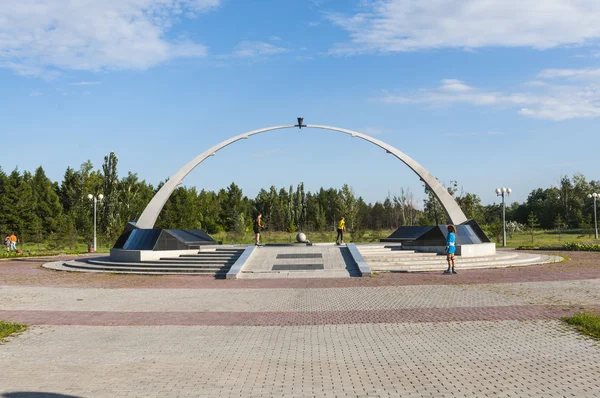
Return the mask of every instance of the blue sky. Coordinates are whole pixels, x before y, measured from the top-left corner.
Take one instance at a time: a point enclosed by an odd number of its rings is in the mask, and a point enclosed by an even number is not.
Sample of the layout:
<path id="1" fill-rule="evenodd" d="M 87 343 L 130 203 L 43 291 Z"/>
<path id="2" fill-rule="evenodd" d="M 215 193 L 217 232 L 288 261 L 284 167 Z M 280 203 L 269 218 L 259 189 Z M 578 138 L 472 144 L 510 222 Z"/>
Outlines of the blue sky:
<path id="1" fill-rule="evenodd" d="M 112 150 L 119 155 L 121 176 L 130 170 L 154 185 L 168 177 L 197 154 L 231 136 L 262 127 L 292 123 L 301 115 L 306 123 L 336 126 L 366 133 L 392 145 L 414 158 L 442 182 L 456 180 L 465 191 L 478 193 L 485 204 L 497 201 L 494 188 L 504 186 L 513 188 L 512 200 L 523 201 L 533 188 L 556 185 L 561 176 L 580 172 L 590 179 L 600 179 L 598 163 L 600 100 L 600 2 L 585 0 L 438 0 L 426 2 L 414 0 L 110 0 L 102 1 L 0 0 L 0 132 L 3 137 L 0 165 L 4 170 L 32 170 L 41 164 L 53 180 L 60 180 L 67 166 L 77 167 L 89 159 L 99 168 L 104 154 Z M 404 165 L 373 145 L 333 132 L 303 129 L 267 133 L 233 145 L 201 165 L 185 181 L 185 185 L 217 190 L 234 181 L 251 197 L 262 187 L 295 185 L 302 180 L 309 190 L 348 183 L 368 201 L 382 200 L 409 187 L 417 199 L 423 196 L 418 178 Z"/>

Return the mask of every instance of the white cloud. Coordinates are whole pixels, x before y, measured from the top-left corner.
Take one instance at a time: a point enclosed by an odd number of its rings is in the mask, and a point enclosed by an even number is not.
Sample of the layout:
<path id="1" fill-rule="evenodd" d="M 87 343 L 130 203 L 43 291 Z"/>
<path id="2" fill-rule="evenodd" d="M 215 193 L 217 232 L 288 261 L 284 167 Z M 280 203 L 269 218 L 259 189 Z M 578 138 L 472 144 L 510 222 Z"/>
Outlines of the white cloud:
<path id="1" fill-rule="evenodd" d="M 30 93 L 30 96 L 33 97 L 38 97 L 43 95 L 44 94 L 38 91 L 34 91 Z"/>
<path id="2" fill-rule="evenodd" d="M 399 0 L 373 0 L 365 3 L 364 11 L 350 16 L 335 14 L 327 16 L 330 20 L 350 33 L 350 42 L 336 45 L 329 53 L 350 55 L 367 52 L 393 52 L 440 48 L 478 48 L 490 46 L 517 47 L 528 47 L 544 49 L 567 45 L 580 45 L 594 42 L 600 38 L 600 1 L 593 0 Z"/>
<path id="3" fill-rule="evenodd" d="M 517 108 L 519 114 L 523 116 L 556 121 L 579 118 L 593 118 L 600 117 L 600 73 L 594 69 L 549 69 L 538 73 L 538 78 L 545 78 L 551 81 L 540 81 L 544 84 L 531 84 L 527 85 L 530 90 L 522 92 L 505 92 L 482 89 L 469 86 L 459 80 L 451 79 L 442 80 L 440 85 L 433 89 L 421 89 L 416 92 L 399 94 L 388 93 L 374 101 L 393 104 L 425 104 L 433 106 L 442 106 L 456 104 L 468 104 L 476 106 L 490 106 L 498 108 Z M 449 87 L 460 87 L 460 89 L 449 89 Z"/>
<path id="4" fill-rule="evenodd" d="M 82 82 L 76 82 L 68 84 L 71 86 L 84 86 L 97 85 L 101 83 L 98 81 L 80 81 Z"/>
<path id="5" fill-rule="evenodd" d="M 268 43 L 255 41 L 243 41 L 238 44 L 235 48 L 232 56 L 238 58 L 251 58 L 272 55 L 283 53 L 288 51 L 286 48 L 278 47 Z"/>
<path id="6" fill-rule="evenodd" d="M 219 5 L 220 0 L 82 0 L 73 1 L 53 0 L 0 0 L 0 67 L 9 68 L 20 74 L 30 76 L 47 76 L 59 70 L 78 70 L 145 69 L 174 58 L 195 57 L 206 55 L 206 47 L 184 38 L 170 39 L 166 35 L 174 23 L 185 17 L 192 17 Z"/>
<path id="7" fill-rule="evenodd" d="M 567 78 L 588 79 L 600 79 L 600 69 L 595 69 L 589 68 L 587 69 L 548 69 L 544 70 L 538 74 L 538 77 L 542 79 Z"/>

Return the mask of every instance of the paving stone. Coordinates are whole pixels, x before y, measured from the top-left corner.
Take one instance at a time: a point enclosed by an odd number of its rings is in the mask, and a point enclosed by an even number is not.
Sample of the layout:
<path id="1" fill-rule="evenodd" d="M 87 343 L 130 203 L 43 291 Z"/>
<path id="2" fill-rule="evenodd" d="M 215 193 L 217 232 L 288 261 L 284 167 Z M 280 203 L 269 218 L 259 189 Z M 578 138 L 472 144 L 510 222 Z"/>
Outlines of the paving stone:
<path id="1" fill-rule="evenodd" d="M 453 322 L 437 324 L 397 324 L 277 327 L 36 327 L 0 348 L 0 393 L 17 392 L 50 392 L 86 396 L 267 396 L 434 396 L 564 396 L 593 397 L 599 389 L 600 353 L 597 343 L 583 338 L 557 321 L 503 321 L 499 322 Z"/>

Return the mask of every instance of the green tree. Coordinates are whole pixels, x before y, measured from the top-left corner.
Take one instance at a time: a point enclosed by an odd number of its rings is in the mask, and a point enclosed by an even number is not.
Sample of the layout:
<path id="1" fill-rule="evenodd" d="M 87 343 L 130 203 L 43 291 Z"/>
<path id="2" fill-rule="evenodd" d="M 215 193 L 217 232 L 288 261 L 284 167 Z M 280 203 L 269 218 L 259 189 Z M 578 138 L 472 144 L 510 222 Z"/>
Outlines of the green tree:
<path id="1" fill-rule="evenodd" d="M 535 228 L 539 226 L 539 221 L 535 214 L 532 212 L 531 212 L 528 217 L 527 221 L 530 228 L 531 229 L 532 243 L 534 243 L 534 238 Z"/>

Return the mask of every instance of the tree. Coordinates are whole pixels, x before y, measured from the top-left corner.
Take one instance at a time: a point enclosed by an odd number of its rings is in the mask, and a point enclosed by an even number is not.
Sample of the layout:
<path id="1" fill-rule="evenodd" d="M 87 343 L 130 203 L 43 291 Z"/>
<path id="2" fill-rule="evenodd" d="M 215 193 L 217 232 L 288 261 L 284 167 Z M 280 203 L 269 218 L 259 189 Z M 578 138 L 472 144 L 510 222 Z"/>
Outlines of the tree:
<path id="1" fill-rule="evenodd" d="M 561 239 L 561 230 L 564 228 L 565 224 L 559 213 L 556 217 L 554 224 L 555 229 L 558 231 L 559 237 L 559 242 Z"/>
<path id="2" fill-rule="evenodd" d="M 101 214 L 100 221 L 101 230 L 105 233 L 109 240 L 114 241 L 121 232 L 123 227 L 119 213 L 120 208 L 119 199 L 119 182 L 117 169 L 118 157 L 113 151 L 109 154 L 105 155 L 102 168 L 103 172 L 102 192 L 91 192 L 92 195 L 96 196 L 101 193 L 105 196 L 100 204 L 100 209 L 99 213 Z"/>
<path id="3" fill-rule="evenodd" d="M 534 232 L 536 227 L 539 226 L 538 219 L 534 213 L 532 212 L 531 212 L 528 217 L 528 225 L 531 229 L 532 243 L 534 242 Z"/>

